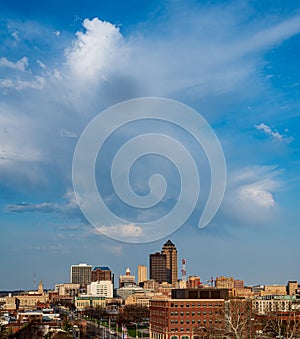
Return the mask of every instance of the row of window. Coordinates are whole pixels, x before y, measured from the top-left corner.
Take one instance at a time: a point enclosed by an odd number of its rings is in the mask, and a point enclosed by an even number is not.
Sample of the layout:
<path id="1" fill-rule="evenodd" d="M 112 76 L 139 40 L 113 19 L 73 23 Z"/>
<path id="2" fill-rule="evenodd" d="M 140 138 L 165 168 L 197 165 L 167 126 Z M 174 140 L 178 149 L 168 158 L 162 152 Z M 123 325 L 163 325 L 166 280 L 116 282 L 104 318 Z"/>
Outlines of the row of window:
<path id="1" fill-rule="evenodd" d="M 196 312 L 192 311 L 194 312 L 188 312 L 190 311 L 182 312 L 184 311 L 179 312 L 175 311 L 176 312 L 171 312 L 170 315 L 173 316 L 178 316 L 180 313 L 180 316 L 184 316 L 185 315 L 189 316 L 190 315 L 195 316 Z M 214 311 L 208 311 L 210 312 L 204 311 L 202 313 L 203 315 L 210 314 L 210 315 L 214 313 L 212 312 Z M 223 312 L 217 311 L 214 312 L 216 314 L 220 314 Z M 201 315 L 201 312 L 199 311 L 198 310 L 197 315 Z"/>
<path id="2" fill-rule="evenodd" d="M 196 323 L 196 319 L 195 321 L 194 319 L 190 321 L 188 318 L 185 322 L 187 324 L 194 324 Z M 175 320 L 171 320 L 170 323 L 173 324 L 178 324 L 178 320 L 177 319 Z M 215 323 L 220 323 L 223 321 L 220 319 L 215 319 Z M 184 320 L 182 318 L 180 321 L 180 324 L 184 324 Z M 201 321 L 199 318 L 197 321 L 198 325 L 199 323 L 200 325 Z M 207 319 L 204 319 L 203 322 L 206 323 L 207 321 Z M 212 322 L 212 319 L 209 319 L 209 322 Z"/>
<path id="3" fill-rule="evenodd" d="M 202 303 L 194 304 L 195 303 L 191 304 L 191 307 L 213 307 L 211 306 L 219 307 L 217 306 L 222 307 L 222 303 L 215 303 L 214 305 L 211 303 L 207 303 L 209 304 L 205 303 L 201 304 Z M 190 304 L 180 304 L 180 307 L 190 307 Z M 171 303 L 171 307 L 179 307 L 177 303 Z"/>

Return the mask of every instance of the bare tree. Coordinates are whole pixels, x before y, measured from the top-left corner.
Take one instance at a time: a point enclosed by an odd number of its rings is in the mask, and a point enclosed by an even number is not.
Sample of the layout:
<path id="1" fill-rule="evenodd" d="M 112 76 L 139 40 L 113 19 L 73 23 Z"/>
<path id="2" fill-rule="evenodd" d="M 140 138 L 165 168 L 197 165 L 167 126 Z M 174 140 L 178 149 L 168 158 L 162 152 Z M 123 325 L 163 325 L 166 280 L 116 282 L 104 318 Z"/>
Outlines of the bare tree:
<path id="1" fill-rule="evenodd" d="M 274 311 L 268 313 L 265 317 L 266 326 L 265 333 L 270 337 L 282 338 L 287 339 L 299 338 L 300 334 L 300 315 L 299 310 L 293 310 L 290 306 L 290 310 L 282 311 L 277 309 Z"/>

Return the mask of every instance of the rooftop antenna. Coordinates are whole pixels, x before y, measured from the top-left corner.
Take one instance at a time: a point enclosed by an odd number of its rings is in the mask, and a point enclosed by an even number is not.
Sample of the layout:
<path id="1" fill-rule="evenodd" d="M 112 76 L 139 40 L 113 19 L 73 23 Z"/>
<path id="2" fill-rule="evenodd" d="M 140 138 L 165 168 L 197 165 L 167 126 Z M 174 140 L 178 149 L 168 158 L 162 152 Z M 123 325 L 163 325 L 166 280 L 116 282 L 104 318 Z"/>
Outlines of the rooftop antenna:
<path id="1" fill-rule="evenodd" d="M 35 291 L 36 289 L 36 275 L 34 272 L 33 277 L 33 284 L 34 286 L 33 285 Z"/>

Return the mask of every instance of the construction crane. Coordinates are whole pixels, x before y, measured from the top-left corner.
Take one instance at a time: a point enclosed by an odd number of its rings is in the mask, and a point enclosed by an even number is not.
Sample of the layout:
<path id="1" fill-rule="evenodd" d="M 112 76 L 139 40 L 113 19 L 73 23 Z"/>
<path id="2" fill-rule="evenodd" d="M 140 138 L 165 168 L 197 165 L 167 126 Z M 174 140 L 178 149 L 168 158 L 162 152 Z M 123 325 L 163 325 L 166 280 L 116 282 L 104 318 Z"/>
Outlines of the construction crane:
<path id="1" fill-rule="evenodd" d="M 212 276 L 210 280 L 206 280 L 206 282 L 210 284 L 211 287 L 212 285 L 212 288 L 215 282 L 215 281 Z"/>

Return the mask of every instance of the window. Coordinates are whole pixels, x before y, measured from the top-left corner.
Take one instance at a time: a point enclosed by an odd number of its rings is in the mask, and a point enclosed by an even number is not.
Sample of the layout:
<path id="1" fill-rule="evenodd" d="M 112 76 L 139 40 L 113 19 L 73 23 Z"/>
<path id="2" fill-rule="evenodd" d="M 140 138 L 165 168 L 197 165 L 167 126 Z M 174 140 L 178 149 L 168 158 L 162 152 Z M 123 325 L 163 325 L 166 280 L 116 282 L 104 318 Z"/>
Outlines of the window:
<path id="1" fill-rule="evenodd" d="M 199 311 L 198 310 L 197 315 L 201 315 L 201 312 Z"/>
<path id="2" fill-rule="evenodd" d="M 174 335 L 173 336 L 172 334 L 171 339 L 178 339 L 178 336 Z M 175 328 L 175 330 L 176 330 L 176 329 Z"/>
<path id="3" fill-rule="evenodd" d="M 188 311 L 187 310 L 186 315 L 189 315 L 191 313 Z"/>
<path id="4" fill-rule="evenodd" d="M 180 312 L 180 315 L 183 316 L 184 314 L 184 312 Z"/>
<path id="5" fill-rule="evenodd" d="M 196 315 L 195 314 L 194 310 L 192 313 L 192 316 Z"/>

